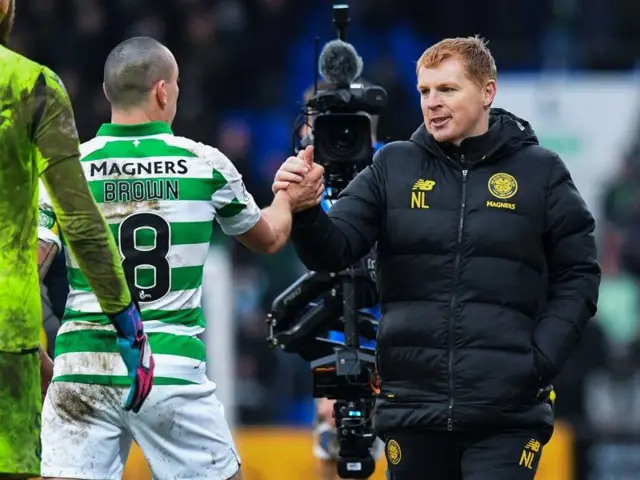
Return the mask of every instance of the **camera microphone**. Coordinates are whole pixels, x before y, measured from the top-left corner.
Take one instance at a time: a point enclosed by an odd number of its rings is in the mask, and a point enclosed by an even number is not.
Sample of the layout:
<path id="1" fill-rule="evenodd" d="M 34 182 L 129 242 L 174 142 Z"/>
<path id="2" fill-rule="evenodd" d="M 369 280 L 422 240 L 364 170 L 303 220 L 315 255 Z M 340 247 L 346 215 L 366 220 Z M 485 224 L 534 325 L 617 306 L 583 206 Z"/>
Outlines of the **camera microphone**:
<path id="1" fill-rule="evenodd" d="M 351 180 L 373 161 L 372 128 L 371 116 L 380 114 L 386 105 L 387 93 L 381 86 L 369 85 L 361 77 L 363 69 L 363 60 L 351 43 L 346 42 L 346 29 L 349 22 L 348 5 L 339 3 L 333 7 L 334 23 L 338 29 L 338 38 L 326 43 L 318 56 L 318 44 L 316 39 L 317 68 L 313 96 L 306 101 L 304 113 L 307 119 L 312 118 L 311 133 L 300 143 L 307 144 L 312 142 L 315 149 L 315 161 L 325 168 L 325 179 L 327 187 L 327 198 L 334 201 Z M 317 79 L 318 72 L 328 84 L 319 89 Z"/>
<path id="2" fill-rule="evenodd" d="M 363 67 L 363 61 L 353 46 L 349 43 L 339 40 L 332 40 L 324 46 L 319 57 L 319 69 L 320 73 L 325 80 L 336 88 L 349 88 L 351 84 L 361 75 Z"/>

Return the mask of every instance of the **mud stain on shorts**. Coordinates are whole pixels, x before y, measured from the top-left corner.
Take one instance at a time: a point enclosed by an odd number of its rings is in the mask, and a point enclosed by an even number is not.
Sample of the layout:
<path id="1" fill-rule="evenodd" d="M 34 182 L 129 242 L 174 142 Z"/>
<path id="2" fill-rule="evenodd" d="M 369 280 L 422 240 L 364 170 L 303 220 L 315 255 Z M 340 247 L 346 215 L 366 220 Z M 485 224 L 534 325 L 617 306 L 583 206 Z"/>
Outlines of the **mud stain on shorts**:
<path id="1" fill-rule="evenodd" d="M 116 404 L 120 403 L 122 392 L 120 388 L 101 385 L 81 384 L 61 382 L 55 384 L 55 395 L 52 396 L 53 404 L 58 414 L 63 421 L 78 424 L 89 424 L 97 417 L 101 415 L 102 410 L 112 407 Z"/>

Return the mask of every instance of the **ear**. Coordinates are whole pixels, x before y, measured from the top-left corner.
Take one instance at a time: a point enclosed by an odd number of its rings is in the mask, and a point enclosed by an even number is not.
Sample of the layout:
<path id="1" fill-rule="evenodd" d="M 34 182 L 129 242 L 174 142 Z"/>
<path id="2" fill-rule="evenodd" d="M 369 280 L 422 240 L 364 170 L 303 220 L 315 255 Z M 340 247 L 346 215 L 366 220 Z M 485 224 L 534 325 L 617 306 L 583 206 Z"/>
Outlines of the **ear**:
<path id="1" fill-rule="evenodd" d="M 495 80 L 489 80 L 485 86 L 483 90 L 484 102 L 484 108 L 486 109 L 490 108 L 495 98 L 497 91 L 497 84 Z"/>
<path id="2" fill-rule="evenodd" d="M 167 106 L 168 100 L 167 90 L 166 87 L 166 83 L 164 80 L 160 80 L 154 87 L 156 100 L 159 105 L 163 108 Z"/>
<path id="3" fill-rule="evenodd" d="M 110 100 L 108 95 L 107 93 L 106 86 L 103 82 L 102 86 L 103 92 L 105 96 L 105 97 L 109 102 Z"/>

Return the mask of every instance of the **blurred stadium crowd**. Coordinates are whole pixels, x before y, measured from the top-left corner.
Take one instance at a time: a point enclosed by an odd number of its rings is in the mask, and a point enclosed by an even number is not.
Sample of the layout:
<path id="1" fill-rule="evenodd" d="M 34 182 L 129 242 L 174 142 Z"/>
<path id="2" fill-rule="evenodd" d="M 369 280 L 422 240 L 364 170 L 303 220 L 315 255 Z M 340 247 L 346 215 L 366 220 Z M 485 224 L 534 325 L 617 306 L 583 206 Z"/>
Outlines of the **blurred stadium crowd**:
<path id="1" fill-rule="evenodd" d="M 270 201 L 270 183 L 276 168 L 290 152 L 292 131 L 303 91 L 313 80 L 315 34 L 322 43 L 334 38 L 329 2 L 290 0 L 18 0 L 17 21 L 11 47 L 55 69 L 62 76 L 74 104 L 81 139 L 88 140 L 110 113 L 101 88 L 103 62 L 111 48 L 128 36 L 149 35 L 165 43 L 175 54 L 180 67 L 181 93 L 174 131 L 218 147 L 237 164 L 259 205 Z M 391 103 L 380 120 L 379 139 L 405 138 L 421 121 L 415 89 L 415 60 L 429 43 L 443 37 L 479 33 L 490 40 L 490 46 L 501 72 L 559 69 L 628 70 L 635 68 L 640 44 L 640 3 L 632 0 L 517 0 L 450 0 L 446 2 L 418 2 L 411 0 L 350 0 L 352 22 L 348 39 L 357 47 L 365 62 L 365 77 L 387 89 Z M 610 159 L 612 164 L 622 163 L 623 168 L 603 190 L 598 234 L 604 274 L 599 315 L 576 353 L 557 382 L 559 417 L 570 420 L 580 431 L 640 433 L 640 340 L 638 325 L 640 318 L 640 143 L 629 148 L 624 159 Z M 291 249 L 272 257 L 256 257 L 234 242 L 227 245 L 233 254 L 237 336 L 237 417 L 240 424 L 309 424 L 312 417 L 308 366 L 295 357 L 270 351 L 265 342 L 264 315 L 274 297 L 300 275 L 302 268 Z M 226 242 L 221 234 L 215 239 Z"/>

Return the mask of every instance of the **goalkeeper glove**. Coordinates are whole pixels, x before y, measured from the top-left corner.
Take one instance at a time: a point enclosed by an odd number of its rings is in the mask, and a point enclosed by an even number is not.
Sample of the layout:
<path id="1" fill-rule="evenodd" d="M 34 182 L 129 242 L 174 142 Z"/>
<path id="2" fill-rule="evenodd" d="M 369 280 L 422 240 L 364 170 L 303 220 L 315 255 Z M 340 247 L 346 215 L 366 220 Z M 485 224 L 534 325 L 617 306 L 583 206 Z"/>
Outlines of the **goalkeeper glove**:
<path id="1" fill-rule="evenodd" d="M 137 413 L 152 389 L 155 363 L 148 343 L 148 339 L 143 329 L 141 316 L 135 304 L 131 303 L 126 309 L 116 315 L 108 315 L 116 330 L 117 336 L 117 343 L 120 354 L 127 368 L 128 376 L 132 380 L 132 385 L 124 405 L 124 410 Z"/>

